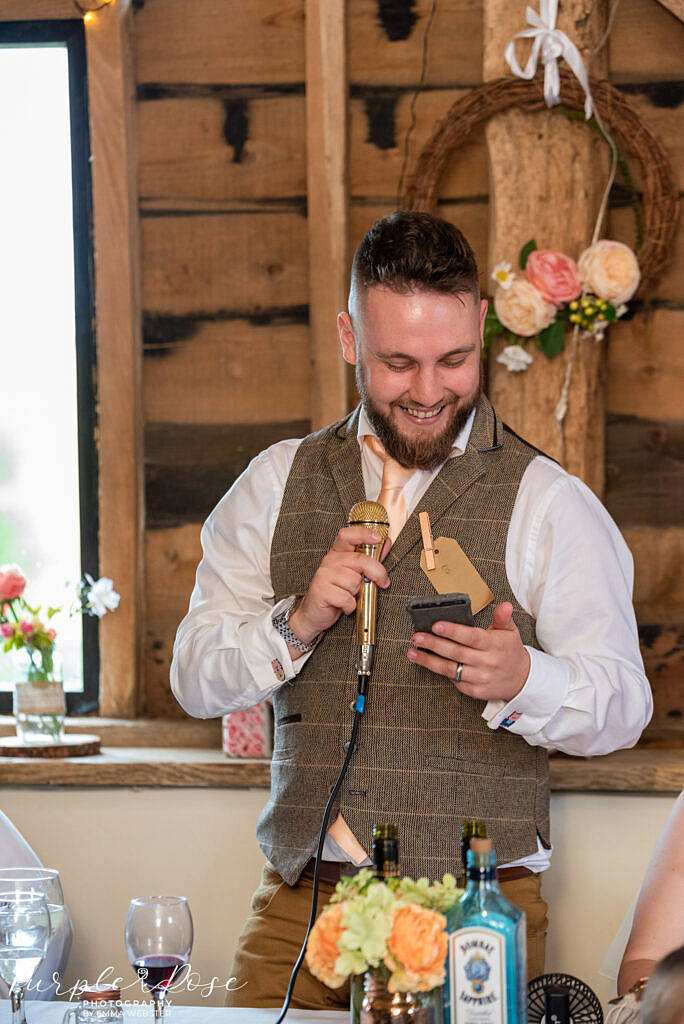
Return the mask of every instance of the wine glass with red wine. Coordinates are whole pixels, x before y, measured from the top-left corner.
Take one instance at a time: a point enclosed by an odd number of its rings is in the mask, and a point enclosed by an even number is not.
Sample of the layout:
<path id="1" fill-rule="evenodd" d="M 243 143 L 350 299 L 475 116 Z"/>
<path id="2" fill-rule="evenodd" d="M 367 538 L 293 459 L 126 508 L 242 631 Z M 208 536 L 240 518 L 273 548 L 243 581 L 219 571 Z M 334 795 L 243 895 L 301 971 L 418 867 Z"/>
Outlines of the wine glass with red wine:
<path id="1" fill-rule="evenodd" d="M 185 897 L 159 896 L 155 897 L 139 897 L 131 900 L 125 927 L 125 940 L 128 956 L 141 981 L 150 992 L 154 1002 L 155 1020 L 163 1019 L 165 1000 L 169 989 L 179 980 L 179 976 L 189 959 L 193 941 L 193 924 L 189 906 Z"/>

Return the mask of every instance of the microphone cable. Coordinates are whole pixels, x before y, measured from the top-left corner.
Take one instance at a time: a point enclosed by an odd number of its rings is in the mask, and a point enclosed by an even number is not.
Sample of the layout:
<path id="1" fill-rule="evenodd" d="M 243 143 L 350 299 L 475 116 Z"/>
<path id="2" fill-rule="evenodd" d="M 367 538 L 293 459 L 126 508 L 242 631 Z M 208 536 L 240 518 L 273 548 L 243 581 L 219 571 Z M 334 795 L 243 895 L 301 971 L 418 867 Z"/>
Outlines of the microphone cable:
<path id="1" fill-rule="evenodd" d="M 311 910 L 306 932 L 300 953 L 291 974 L 283 1006 L 275 1024 L 281 1024 L 288 1011 L 298 973 L 304 958 L 310 933 L 316 918 L 318 898 L 320 864 L 331 812 L 354 753 L 360 721 L 365 710 L 369 678 L 369 674 L 358 674 L 358 695 L 354 707 L 354 716 L 350 738 L 347 747 L 346 755 L 337 779 L 331 790 L 325 809 L 320 830 L 315 860 Z"/>
<path id="2" fill-rule="evenodd" d="M 306 932 L 300 952 L 291 974 L 283 1006 L 275 1024 L 282 1024 L 290 1004 L 298 972 L 303 962 L 310 933 L 316 918 L 318 899 L 320 865 L 331 812 L 354 753 L 361 718 L 364 714 L 371 671 L 375 641 L 375 625 L 377 594 L 377 587 L 364 577 L 362 582 L 357 604 L 356 635 L 358 646 L 357 671 L 358 695 L 354 707 L 354 716 L 350 739 L 347 745 L 345 758 L 336 781 L 331 790 L 324 812 L 320 830 L 315 858 L 311 910 Z M 383 505 L 378 502 L 362 501 L 355 504 L 350 511 L 347 525 L 352 526 L 362 525 L 374 530 L 380 535 L 381 541 L 365 547 L 366 553 L 379 560 L 384 543 L 389 531 L 389 516 Z"/>

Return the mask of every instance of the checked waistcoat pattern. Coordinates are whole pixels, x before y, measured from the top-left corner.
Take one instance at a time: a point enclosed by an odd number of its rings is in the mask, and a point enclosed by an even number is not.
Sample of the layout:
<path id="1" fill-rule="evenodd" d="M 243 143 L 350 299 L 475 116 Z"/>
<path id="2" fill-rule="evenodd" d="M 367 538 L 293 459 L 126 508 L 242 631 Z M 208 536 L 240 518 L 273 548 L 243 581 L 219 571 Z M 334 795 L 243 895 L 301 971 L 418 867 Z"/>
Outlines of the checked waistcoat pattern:
<path id="1" fill-rule="evenodd" d="M 484 703 L 461 695 L 452 682 L 406 660 L 412 629 L 405 607 L 407 598 L 435 593 L 419 565 L 421 546 L 418 512 L 428 511 L 435 536 L 455 537 L 494 595 L 494 603 L 510 600 L 524 644 L 538 648 L 534 619 L 516 602 L 505 573 L 505 551 L 508 528 L 521 477 L 537 451 L 504 426 L 485 397 L 481 398 L 465 453 L 447 462 L 411 514 L 385 561 L 392 585 L 378 595 L 377 645 L 366 711 L 360 726 L 358 747 L 330 820 L 340 811 L 361 844 L 370 851 L 373 823 L 392 820 L 399 825 L 402 872 L 434 879 L 458 867 L 460 827 L 465 818 L 484 819 L 502 864 L 537 851 L 537 834 L 549 845 L 548 752 L 503 729 L 490 730 L 481 715 Z M 274 698 L 275 737 L 270 798 L 259 819 L 256 833 L 262 850 L 288 884 L 294 884 L 315 850 L 325 802 L 340 769 L 351 727 L 356 690 L 354 616 L 344 616 L 327 632 L 296 678 L 280 687 Z M 289 475 L 271 547 L 271 575 L 276 601 L 291 594 L 303 594 L 353 504 L 365 498 L 357 433 L 358 410 L 344 420 L 306 438 L 299 447 Z M 493 603 L 476 615 L 476 624 L 486 629 L 491 621 Z"/>

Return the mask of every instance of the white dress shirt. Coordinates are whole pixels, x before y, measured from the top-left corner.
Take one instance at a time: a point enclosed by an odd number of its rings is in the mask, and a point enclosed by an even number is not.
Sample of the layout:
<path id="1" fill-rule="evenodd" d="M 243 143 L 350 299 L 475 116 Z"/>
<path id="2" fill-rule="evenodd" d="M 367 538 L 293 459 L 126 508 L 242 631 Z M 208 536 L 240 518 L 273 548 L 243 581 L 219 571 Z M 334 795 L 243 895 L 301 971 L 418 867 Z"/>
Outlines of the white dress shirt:
<path id="1" fill-rule="evenodd" d="M 634 745 L 652 714 L 652 699 L 640 652 L 632 600 L 633 564 L 629 549 L 609 514 L 588 487 L 548 458 L 539 455 L 530 462 L 521 480 L 508 531 L 505 560 L 508 582 L 519 604 L 536 619 L 536 635 L 542 649 L 527 647 L 532 665 L 524 687 L 512 701 L 491 700 L 482 713 L 491 729 L 506 728 L 530 744 L 575 755 L 604 754 Z M 171 670 L 171 688 L 182 707 L 194 717 L 209 718 L 246 708 L 270 697 L 284 682 L 296 676 L 309 655 L 292 661 L 287 645 L 271 625 L 276 606 L 270 575 L 270 548 L 288 475 L 301 438 L 279 442 L 257 456 L 208 517 L 201 534 L 203 552 L 188 613 L 178 627 Z M 362 409 L 358 430 L 366 498 L 376 500 L 380 490 L 382 462 L 361 439 L 374 432 Z M 416 470 L 405 486 L 404 495 L 409 516 L 441 467 L 433 471 Z M 473 413 L 454 443 L 453 458 L 463 454 L 472 427 Z M 517 862 L 537 871 L 548 865 L 549 850 Z"/>

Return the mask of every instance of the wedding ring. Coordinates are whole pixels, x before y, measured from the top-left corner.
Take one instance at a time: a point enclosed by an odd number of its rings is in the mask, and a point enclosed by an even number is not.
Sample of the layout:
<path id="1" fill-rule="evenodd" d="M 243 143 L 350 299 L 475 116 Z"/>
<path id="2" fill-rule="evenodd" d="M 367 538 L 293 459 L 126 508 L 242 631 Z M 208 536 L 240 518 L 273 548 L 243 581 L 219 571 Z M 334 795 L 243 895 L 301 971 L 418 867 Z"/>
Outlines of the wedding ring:
<path id="1" fill-rule="evenodd" d="M 463 669 L 463 663 L 457 662 L 457 669 L 455 677 L 455 682 L 460 683 Z"/>

